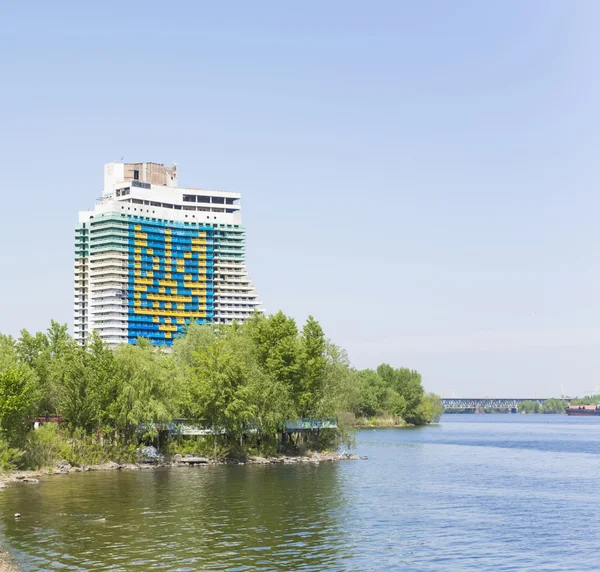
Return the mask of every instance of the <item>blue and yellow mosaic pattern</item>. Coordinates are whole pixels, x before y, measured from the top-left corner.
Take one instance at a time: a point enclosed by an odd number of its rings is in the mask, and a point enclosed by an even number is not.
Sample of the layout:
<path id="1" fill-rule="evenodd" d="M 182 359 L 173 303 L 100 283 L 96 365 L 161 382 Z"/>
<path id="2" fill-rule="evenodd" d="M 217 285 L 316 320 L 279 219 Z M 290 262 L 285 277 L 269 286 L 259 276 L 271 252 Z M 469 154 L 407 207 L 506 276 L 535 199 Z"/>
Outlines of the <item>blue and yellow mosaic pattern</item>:
<path id="1" fill-rule="evenodd" d="M 187 324 L 194 320 L 204 324 L 212 322 L 214 309 L 213 270 L 213 227 L 198 224 L 188 225 L 172 222 L 157 222 L 144 219 L 128 219 L 128 258 L 129 262 L 128 293 L 129 322 L 128 329 L 129 342 L 133 343 L 140 336 L 150 339 L 154 344 L 171 345 L 174 337 L 183 332 Z"/>

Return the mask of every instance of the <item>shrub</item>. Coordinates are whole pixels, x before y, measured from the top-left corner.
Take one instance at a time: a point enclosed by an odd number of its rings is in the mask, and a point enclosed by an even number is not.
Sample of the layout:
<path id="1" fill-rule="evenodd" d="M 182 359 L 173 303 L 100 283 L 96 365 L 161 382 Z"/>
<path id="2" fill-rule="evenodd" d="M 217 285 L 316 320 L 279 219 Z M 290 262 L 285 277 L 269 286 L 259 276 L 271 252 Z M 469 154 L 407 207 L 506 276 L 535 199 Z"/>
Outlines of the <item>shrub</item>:
<path id="1" fill-rule="evenodd" d="M 64 458 L 68 449 L 65 445 L 60 436 L 57 424 L 53 423 L 46 423 L 37 429 L 30 432 L 27 437 L 25 447 L 25 453 L 23 457 L 23 464 L 26 468 L 35 470 L 44 467 L 51 467 L 55 462 Z"/>
<path id="2" fill-rule="evenodd" d="M 171 456 L 177 454 L 185 455 L 189 454 L 211 458 L 214 457 L 213 436 L 181 436 L 168 441 L 164 448 L 164 453 Z M 218 438 L 217 443 L 217 459 L 223 459 L 229 455 L 231 447 L 222 445 Z"/>
<path id="3" fill-rule="evenodd" d="M 15 448 L 11 448 L 4 440 L 0 440 L 0 472 L 7 472 L 15 469 L 19 461 L 23 454 L 23 452 Z"/>

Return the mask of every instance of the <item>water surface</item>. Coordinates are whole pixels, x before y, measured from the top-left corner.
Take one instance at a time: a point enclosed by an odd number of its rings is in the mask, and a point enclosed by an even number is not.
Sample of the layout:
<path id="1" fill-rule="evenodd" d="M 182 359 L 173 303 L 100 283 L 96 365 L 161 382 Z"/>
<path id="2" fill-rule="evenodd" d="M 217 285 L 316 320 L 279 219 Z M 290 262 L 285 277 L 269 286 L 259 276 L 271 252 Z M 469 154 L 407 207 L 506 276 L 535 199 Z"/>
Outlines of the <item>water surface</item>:
<path id="1" fill-rule="evenodd" d="M 0 492 L 0 541 L 13 550 L 24 570 L 405 570 L 600 570 L 600 419 L 534 415 L 446 415 L 438 426 L 407 430 L 382 429 L 361 431 L 357 437 L 357 451 L 370 460 L 316 465 L 238 466 L 161 469 L 156 471 L 89 473 L 47 478 L 40 485 L 18 486 Z M 16 511 L 24 515 L 19 520 L 12 518 Z"/>

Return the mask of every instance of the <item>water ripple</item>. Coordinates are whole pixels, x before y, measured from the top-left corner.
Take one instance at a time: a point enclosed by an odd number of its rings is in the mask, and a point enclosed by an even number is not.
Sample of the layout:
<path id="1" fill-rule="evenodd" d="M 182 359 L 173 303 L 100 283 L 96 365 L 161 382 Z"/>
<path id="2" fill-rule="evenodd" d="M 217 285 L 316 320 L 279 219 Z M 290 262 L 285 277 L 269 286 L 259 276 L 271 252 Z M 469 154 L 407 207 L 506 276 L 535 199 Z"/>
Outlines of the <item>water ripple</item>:
<path id="1" fill-rule="evenodd" d="M 15 551 L 24 570 L 168 570 L 180 572 L 203 570 L 362 570 L 570 570 L 597 569 L 596 549 L 599 544 L 597 475 L 600 469 L 600 423 L 548 416 L 454 416 L 439 426 L 415 430 L 362 431 L 358 439 L 359 453 L 369 455 L 369 462 L 314 465 L 183 468 L 138 472 L 77 474 L 46 479 L 38 486 L 10 488 L 0 493 L 0 522 L 4 542 Z M 17 511 L 24 516 L 16 521 L 12 516 Z"/>

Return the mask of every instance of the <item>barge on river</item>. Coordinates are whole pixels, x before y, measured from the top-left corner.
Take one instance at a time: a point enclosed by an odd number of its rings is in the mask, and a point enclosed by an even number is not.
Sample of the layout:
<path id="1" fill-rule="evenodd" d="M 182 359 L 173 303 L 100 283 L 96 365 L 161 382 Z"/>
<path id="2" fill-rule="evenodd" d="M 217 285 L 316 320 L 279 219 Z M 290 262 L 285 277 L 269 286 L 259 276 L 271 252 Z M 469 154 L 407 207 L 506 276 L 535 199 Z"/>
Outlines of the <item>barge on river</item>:
<path id="1" fill-rule="evenodd" d="M 596 406 L 592 405 L 570 405 L 565 408 L 567 415 L 572 416 L 596 416 L 600 415 L 600 404 Z"/>

